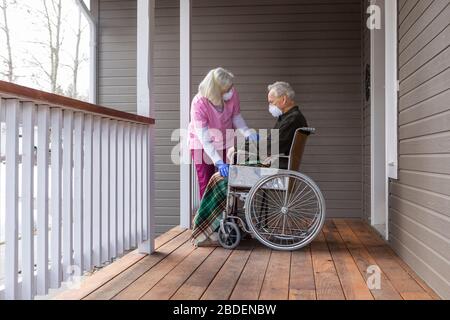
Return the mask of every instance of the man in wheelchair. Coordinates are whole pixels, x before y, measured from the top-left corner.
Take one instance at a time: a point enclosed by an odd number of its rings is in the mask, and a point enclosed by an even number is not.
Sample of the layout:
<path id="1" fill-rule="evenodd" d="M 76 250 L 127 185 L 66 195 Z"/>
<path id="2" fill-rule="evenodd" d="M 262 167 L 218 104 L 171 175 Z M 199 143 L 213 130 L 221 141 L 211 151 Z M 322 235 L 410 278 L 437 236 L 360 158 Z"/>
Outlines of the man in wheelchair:
<path id="1" fill-rule="evenodd" d="M 270 167 L 275 158 L 279 162 L 278 164 L 280 169 L 288 169 L 289 157 L 292 145 L 298 129 L 308 127 L 306 120 L 295 101 L 295 93 L 291 86 L 285 82 L 277 82 L 268 86 L 268 94 L 269 112 L 277 119 L 273 128 L 279 134 L 275 140 L 272 135 L 268 135 L 267 140 L 267 148 L 268 158 L 262 159 L 258 155 L 255 163 L 249 164 L 249 156 L 245 156 L 244 162 L 249 165 Z M 222 214 L 227 206 L 227 197 L 229 190 L 228 182 L 229 168 L 229 164 L 213 175 L 208 184 L 193 222 L 192 242 L 196 246 L 216 245 L 218 238 L 217 230 L 219 229 L 222 218 Z M 243 163 L 238 159 L 242 150 L 229 150 L 228 157 L 233 163 Z M 246 141 L 244 154 L 248 154 L 248 149 L 255 149 L 249 141 Z M 274 149 L 279 151 L 279 155 L 272 154 Z M 257 143 L 256 147 L 256 154 L 259 155 Z M 311 132 L 304 131 L 305 136 Z M 299 222 L 293 221 L 292 223 L 299 224 Z"/>

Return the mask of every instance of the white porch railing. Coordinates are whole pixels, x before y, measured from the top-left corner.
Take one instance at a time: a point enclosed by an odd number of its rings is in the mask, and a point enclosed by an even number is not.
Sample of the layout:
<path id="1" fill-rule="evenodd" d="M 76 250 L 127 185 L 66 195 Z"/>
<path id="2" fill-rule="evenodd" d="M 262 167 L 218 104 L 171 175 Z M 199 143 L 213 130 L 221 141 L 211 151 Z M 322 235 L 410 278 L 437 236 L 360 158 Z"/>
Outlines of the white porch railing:
<path id="1" fill-rule="evenodd" d="M 48 294 L 50 288 L 59 288 L 64 282 L 111 261 L 132 248 L 139 247 L 140 251 L 149 253 L 153 252 L 152 175 L 151 169 L 152 153 L 151 139 L 153 119 L 142 117 L 15 85 L 0 80 L 0 180 L 2 184 L 0 202 L 0 299 L 29 299 Z"/>

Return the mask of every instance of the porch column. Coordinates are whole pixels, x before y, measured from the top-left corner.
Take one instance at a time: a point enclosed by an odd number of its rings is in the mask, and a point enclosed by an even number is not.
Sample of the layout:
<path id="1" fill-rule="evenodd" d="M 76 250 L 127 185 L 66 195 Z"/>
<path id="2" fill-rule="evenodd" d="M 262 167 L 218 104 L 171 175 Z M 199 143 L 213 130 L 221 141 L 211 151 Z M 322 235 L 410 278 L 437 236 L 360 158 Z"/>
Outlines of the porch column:
<path id="1" fill-rule="evenodd" d="M 138 0 L 137 3 L 137 113 L 140 115 L 154 118 L 154 109 L 153 87 L 154 83 L 153 78 L 153 51 L 155 4 L 155 0 Z M 146 205 L 143 206 L 148 209 L 144 212 L 148 217 L 147 224 L 149 239 L 143 242 L 138 245 L 139 252 L 151 254 L 154 250 L 155 223 L 154 218 L 155 214 L 154 207 L 154 178 L 154 124 L 149 129 L 148 149 L 147 156 L 148 161 L 147 170 L 148 180 Z"/>
<path id="2" fill-rule="evenodd" d="M 186 131 L 188 127 L 189 123 L 191 96 L 191 16 L 192 0 L 180 0 L 180 115 L 181 143 L 180 187 L 180 226 L 184 228 L 191 228 L 191 179 L 190 156 L 187 141 L 187 136 Z"/>

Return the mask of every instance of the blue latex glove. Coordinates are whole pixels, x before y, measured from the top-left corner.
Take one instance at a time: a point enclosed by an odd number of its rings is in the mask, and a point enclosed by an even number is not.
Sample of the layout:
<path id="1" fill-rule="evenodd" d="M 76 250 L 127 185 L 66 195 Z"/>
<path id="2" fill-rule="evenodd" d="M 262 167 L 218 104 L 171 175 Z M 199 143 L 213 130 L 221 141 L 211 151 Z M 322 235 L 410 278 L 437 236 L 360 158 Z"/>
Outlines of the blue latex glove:
<path id="1" fill-rule="evenodd" d="M 228 177 L 229 173 L 229 164 L 226 164 L 221 160 L 216 163 L 216 167 L 217 167 L 219 171 L 221 176 L 224 177 Z"/>
<path id="2" fill-rule="evenodd" d="M 249 141 L 259 141 L 259 134 L 255 133 L 253 133 L 249 135 L 248 138 Z"/>

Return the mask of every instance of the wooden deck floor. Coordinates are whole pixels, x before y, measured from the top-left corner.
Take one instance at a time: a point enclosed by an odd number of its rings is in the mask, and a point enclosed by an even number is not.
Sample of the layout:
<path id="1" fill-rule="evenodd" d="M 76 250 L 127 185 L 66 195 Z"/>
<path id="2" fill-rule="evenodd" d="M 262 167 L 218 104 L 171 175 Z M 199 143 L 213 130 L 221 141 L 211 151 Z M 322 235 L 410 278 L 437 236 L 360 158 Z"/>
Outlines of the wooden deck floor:
<path id="1" fill-rule="evenodd" d="M 87 278 L 77 290 L 67 291 L 59 295 L 58 299 L 241 299 L 249 300 L 264 299 L 390 299 L 438 299 L 437 295 L 408 267 L 370 227 L 360 220 L 346 219 L 335 219 L 327 221 L 320 236 L 309 246 L 301 250 L 293 252 L 284 252 L 274 251 L 262 246 L 254 240 L 244 240 L 237 250 L 229 251 L 219 247 L 206 247 L 195 249 L 189 241 L 190 231 L 175 228 L 156 239 L 157 253 L 147 256 L 132 252 Z M 366 283 L 371 274 L 366 271 L 371 266 L 378 266 L 381 271 L 381 285 L 379 289 L 369 289 Z"/>

